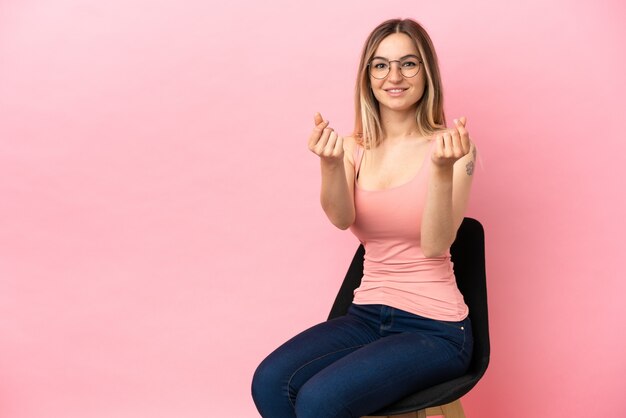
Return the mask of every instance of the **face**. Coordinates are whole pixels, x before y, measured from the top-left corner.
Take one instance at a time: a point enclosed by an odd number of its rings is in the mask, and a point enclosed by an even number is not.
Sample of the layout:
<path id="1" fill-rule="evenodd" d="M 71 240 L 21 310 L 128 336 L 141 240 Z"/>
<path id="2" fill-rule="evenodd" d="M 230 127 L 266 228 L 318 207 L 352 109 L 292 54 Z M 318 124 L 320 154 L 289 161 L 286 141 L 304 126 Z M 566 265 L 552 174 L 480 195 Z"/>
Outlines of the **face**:
<path id="1" fill-rule="evenodd" d="M 394 33 L 383 39 L 376 50 L 373 59 L 369 61 L 374 64 L 374 68 L 385 68 L 385 61 L 395 61 L 388 63 L 389 73 L 385 78 L 377 79 L 370 73 L 369 77 L 373 93 L 380 105 L 382 112 L 384 108 L 401 111 L 414 108 L 422 96 L 425 89 L 426 77 L 423 63 L 419 63 L 420 57 L 419 53 L 411 38 L 403 33 Z M 415 65 L 420 66 L 416 76 L 410 77 L 403 76 L 400 66 L 404 67 L 404 71 L 408 73 Z M 384 64 L 379 65 L 380 61 Z M 382 58 L 382 61 L 377 58 Z"/>

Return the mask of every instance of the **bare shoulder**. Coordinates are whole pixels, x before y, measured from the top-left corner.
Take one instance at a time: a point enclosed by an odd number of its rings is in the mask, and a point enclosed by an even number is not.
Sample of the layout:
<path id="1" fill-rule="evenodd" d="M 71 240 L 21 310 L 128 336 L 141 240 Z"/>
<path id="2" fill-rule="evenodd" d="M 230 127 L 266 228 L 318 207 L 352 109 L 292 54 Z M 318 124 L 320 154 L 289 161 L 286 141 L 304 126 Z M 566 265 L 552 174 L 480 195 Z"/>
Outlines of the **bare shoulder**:
<path id="1" fill-rule="evenodd" d="M 354 166 L 354 153 L 357 146 L 358 146 L 355 137 L 351 135 L 348 135 L 343 137 L 344 141 L 343 140 L 345 158 L 348 162 Z"/>

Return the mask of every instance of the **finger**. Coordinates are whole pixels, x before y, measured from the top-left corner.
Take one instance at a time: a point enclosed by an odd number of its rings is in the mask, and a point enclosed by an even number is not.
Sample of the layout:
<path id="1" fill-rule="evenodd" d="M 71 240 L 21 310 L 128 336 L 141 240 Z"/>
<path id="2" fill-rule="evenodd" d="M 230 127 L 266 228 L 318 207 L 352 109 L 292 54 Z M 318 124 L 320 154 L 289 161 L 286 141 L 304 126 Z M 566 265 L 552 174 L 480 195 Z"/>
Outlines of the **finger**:
<path id="1" fill-rule="evenodd" d="M 451 137 L 452 153 L 454 157 L 459 158 L 466 154 L 464 152 L 463 154 L 463 150 L 461 142 L 461 137 L 458 130 L 456 129 L 455 129 L 451 131 Z"/>
<path id="2" fill-rule="evenodd" d="M 330 133 L 329 138 L 323 150 L 323 155 L 328 157 L 329 156 L 333 155 L 333 152 L 336 144 L 337 136 L 336 131 L 335 133 L 334 131 Z"/>
<path id="3" fill-rule="evenodd" d="M 324 124 L 320 124 L 314 128 L 309 139 L 308 144 L 309 149 L 315 152 L 315 148 L 320 140 L 324 130 Z"/>
<path id="4" fill-rule="evenodd" d="M 461 140 L 460 144 L 463 151 L 463 155 L 469 153 L 471 147 L 470 143 L 469 134 L 463 123 L 464 117 L 460 119 L 455 119 L 455 123 L 458 131 L 460 135 Z"/>
<path id="5" fill-rule="evenodd" d="M 328 141 L 330 135 L 333 130 L 331 129 L 333 128 L 325 128 L 319 140 L 315 146 L 318 155 L 320 155 L 323 151 Z"/>
<path id="6" fill-rule="evenodd" d="M 344 150 L 343 149 L 343 138 L 342 136 L 338 136 L 335 147 L 334 151 L 334 155 L 342 155 Z"/>
<path id="7" fill-rule="evenodd" d="M 463 135 L 462 137 L 461 135 L 461 140 L 460 142 L 463 153 L 463 155 L 466 155 L 470 152 L 471 148 L 471 142 L 468 135 Z"/>
<path id="8" fill-rule="evenodd" d="M 461 136 L 466 135 L 468 135 L 468 132 L 464 125 L 460 119 L 456 119 L 454 120 L 456 128 L 456 129 L 460 134 Z"/>
<path id="9" fill-rule="evenodd" d="M 314 124 L 317 125 L 318 125 L 324 121 L 321 114 L 322 113 L 316 112 L 314 116 Z"/>
<path id="10" fill-rule="evenodd" d="M 435 138 L 435 149 L 433 154 L 435 155 L 437 159 L 445 158 L 444 157 L 444 145 L 443 136 L 438 134 Z"/>
<path id="11" fill-rule="evenodd" d="M 319 141 L 320 138 L 323 133 L 324 129 L 327 128 L 329 122 L 325 121 L 317 125 L 313 130 L 310 137 L 309 138 L 308 145 L 311 150 L 314 148 Z"/>

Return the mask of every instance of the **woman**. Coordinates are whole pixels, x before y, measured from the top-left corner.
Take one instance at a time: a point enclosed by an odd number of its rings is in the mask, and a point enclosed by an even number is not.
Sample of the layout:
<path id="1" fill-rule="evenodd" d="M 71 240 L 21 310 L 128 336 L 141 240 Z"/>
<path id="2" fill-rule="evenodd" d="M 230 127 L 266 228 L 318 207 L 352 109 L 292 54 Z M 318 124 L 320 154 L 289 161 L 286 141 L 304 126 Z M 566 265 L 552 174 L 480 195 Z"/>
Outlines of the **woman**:
<path id="1" fill-rule="evenodd" d="M 473 342 L 468 310 L 456 285 L 449 250 L 464 216 L 470 192 L 476 149 L 469 137 L 465 118 L 455 119 L 453 128 L 446 129 L 441 83 L 436 55 L 430 37 L 416 21 L 394 19 L 382 23 L 368 37 L 361 57 L 356 88 L 356 111 L 355 134 L 344 138 L 336 134 L 318 112 L 315 116 L 315 127 L 308 141 L 309 149 L 320 157 L 322 175 L 321 204 L 330 221 L 340 229 L 350 229 L 365 246 L 364 275 L 347 315 L 317 325 L 297 335 L 269 355 L 256 370 L 252 386 L 253 397 L 260 414 L 266 418 L 309 417 L 313 418 L 362 417 L 421 389 L 463 374 L 470 363 Z"/>

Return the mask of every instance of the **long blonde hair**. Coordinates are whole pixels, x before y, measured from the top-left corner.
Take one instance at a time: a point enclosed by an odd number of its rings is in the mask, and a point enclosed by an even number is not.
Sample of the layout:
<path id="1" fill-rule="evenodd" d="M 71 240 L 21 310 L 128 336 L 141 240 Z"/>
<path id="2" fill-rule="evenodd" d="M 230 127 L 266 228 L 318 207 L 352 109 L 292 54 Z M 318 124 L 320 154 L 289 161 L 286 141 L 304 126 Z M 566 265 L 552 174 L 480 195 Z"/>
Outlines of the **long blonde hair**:
<path id="1" fill-rule="evenodd" d="M 382 23 L 371 32 L 364 45 L 358 70 L 355 92 L 355 123 L 353 135 L 359 143 L 368 149 L 375 148 L 382 142 L 383 136 L 380 116 L 379 103 L 372 92 L 368 64 L 382 40 L 393 33 L 403 33 L 407 35 L 413 40 L 423 62 L 427 80 L 423 94 L 417 105 L 415 115 L 420 135 L 427 136 L 446 127 L 446 121 L 443 106 L 443 92 L 438 62 L 435 50 L 431 40 L 424 28 L 412 19 L 391 19 Z"/>

